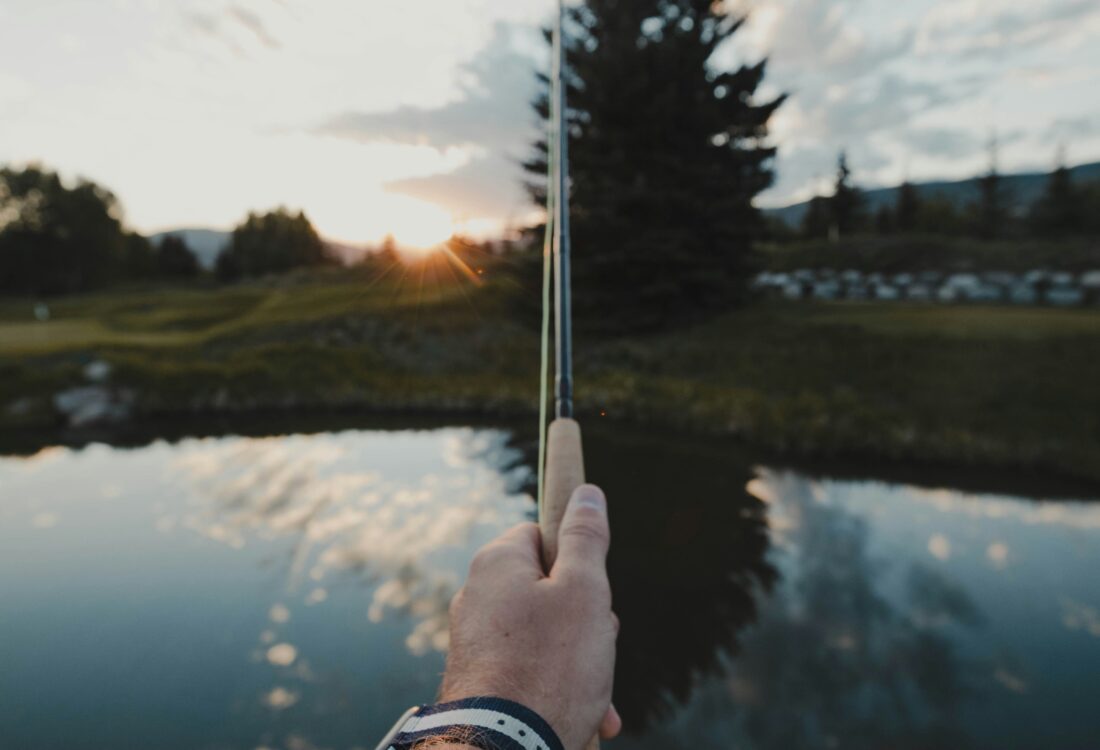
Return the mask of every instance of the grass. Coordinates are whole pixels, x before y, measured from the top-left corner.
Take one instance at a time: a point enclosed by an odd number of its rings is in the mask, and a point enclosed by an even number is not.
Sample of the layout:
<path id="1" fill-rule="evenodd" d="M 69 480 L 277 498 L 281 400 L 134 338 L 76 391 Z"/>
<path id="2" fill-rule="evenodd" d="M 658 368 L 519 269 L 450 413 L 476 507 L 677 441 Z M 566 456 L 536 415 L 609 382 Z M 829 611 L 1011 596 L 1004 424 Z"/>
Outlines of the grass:
<path id="1" fill-rule="evenodd" d="M 950 307 L 838 303 L 762 306 L 726 315 L 690 329 L 642 337 L 577 340 L 577 403 L 581 419 L 614 418 L 711 434 L 733 434 L 761 447 L 787 454 L 993 466 L 1013 465 L 1100 481 L 1100 327 L 1100 311 Z M 492 280 L 480 287 L 405 277 L 378 281 L 346 272 L 295 276 L 231 288 L 130 290 L 67 299 L 54 304 L 50 323 L 33 322 L 31 300 L 10 300 L 0 305 L 0 430 L 55 424 L 51 394 L 83 381 L 82 366 L 95 357 L 113 364 L 112 383 L 136 392 L 141 417 L 276 410 L 369 410 L 383 412 L 453 412 L 500 416 L 531 413 L 536 406 L 538 344 L 534 332 L 514 319 L 507 305 L 507 282 Z"/>

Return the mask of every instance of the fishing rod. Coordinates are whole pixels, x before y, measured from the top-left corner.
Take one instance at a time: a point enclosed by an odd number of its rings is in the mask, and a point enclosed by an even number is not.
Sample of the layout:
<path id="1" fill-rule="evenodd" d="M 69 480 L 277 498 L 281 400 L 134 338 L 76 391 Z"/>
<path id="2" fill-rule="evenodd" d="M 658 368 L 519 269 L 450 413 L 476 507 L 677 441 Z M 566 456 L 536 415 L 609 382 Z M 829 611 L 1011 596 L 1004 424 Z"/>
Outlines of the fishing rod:
<path id="1" fill-rule="evenodd" d="M 580 426 L 574 418 L 572 348 L 571 254 L 569 211 L 569 134 L 567 110 L 567 83 L 564 36 L 565 30 L 565 8 L 563 0 L 559 0 L 553 38 L 550 128 L 548 134 L 548 164 L 547 246 L 544 251 L 542 383 L 540 410 L 539 521 L 542 544 L 543 563 L 548 573 L 557 558 L 559 527 L 573 491 L 586 482 Z M 550 315 L 550 272 L 553 276 L 553 296 L 555 344 L 555 418 L 546 429 L 548 334 Z M 585 750 L 599 750 L 598 737 L 593 737 Z"/>
<path id="2" fill-rule="evenodd" d="M 551 106 L 549 152 L 548 222 L 552 222 L 552 232 L 548 231 L 552 259 L 544 256 L 544 274 L 552 265 L 555 348 L 555 418 L 544 431 L 545 418 L 540 425 L 545 463 L 539 468 L 544 479 L 540 484 L 539 521 L 542 537 L 544 564 L 549 571 L 557 557 L 558 529 L 572 493 L 585 479 L 580 426 L 573 418 L 572 338 L 569 215 L 569 165 L 564 32 L 565 9 L 563 0 L 559 0 L 553 39 L 553 69 L 551 77 Z M 550 311 L 544 308 L 544 373 L 548 370 L 546 359 L 546 326 Z M 544 304 L 550 286 L 544 278 Z M 544 391 L 542 404 L 548 400 Z M 546 379 L 544 374 L 543 386 L 545 392 Z"/>

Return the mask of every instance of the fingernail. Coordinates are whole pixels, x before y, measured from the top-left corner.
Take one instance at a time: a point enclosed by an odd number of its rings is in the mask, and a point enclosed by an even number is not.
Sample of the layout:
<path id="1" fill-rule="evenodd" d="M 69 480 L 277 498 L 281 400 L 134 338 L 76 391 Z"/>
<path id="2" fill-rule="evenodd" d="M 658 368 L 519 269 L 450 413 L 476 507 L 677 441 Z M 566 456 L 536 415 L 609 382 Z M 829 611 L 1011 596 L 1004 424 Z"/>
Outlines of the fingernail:
<path id="1" fill-rule="evenodd" d="M 574 491 L 573 502 L 579 507 L 585 507 L 594 509 L 602 512 L 606 512 L 606 500 L 603 492 L 597 487 L 593 485 L 583 485 Z"/>

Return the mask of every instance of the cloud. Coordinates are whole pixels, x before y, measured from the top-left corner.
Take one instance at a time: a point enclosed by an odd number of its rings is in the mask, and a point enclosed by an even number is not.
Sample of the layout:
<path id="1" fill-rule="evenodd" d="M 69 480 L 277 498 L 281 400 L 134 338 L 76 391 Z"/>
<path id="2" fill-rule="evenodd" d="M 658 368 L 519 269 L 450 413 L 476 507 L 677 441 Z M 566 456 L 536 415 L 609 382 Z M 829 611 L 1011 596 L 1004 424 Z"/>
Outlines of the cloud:
<path id="1" fill-rule="evenodd" d="M 1089 17 L 1100 17 L 1100 7 L 1092 0 L 1065 0 L 1040 4 L 983 0 L 949 0 L 932 9 L 917 30 L 915 52 L 922 56 L 948 55 L 961 58 L 1002 57 L 1046 44 L 1061 37 Z"/>
<path id="2" fill-rule="evenodd" d="M 914 153 L 941 158 L 956 158 L 972 155 L 986 146 L 981 138 L 970 131 L 956 128 L 929 128 L 911 128 L 903 133 L 901 139 Z"/>
<path id="3" fill-rule="evenodd" d="M 1090 138 L 1100 134 L 1100 116 L 1082 116 L 1080 117 L 1070 117 L 1058 118 L 1051 125 L 1042 139 L 1047 142 Z"/>
<path id="4" fill-rule="evenodd" d="M 330 119 L 318 128 L 318 132 L 367 143 L 384 142 L 433 146 L 439 149 L 466 146 L 513 148 L 530 136 L 533 128 L 529 103 L 535 92 L 534 65 L 531 56 L 517 49 L 517 38 L 521 32 L 509 24 L 497 23 L 488 45 L 472 60 L 462 65 L 458 71 L 459 95 L 455 100 L 438 107 L 406 106 L 384 112 L 347 112 Z"/>
<path id="5" fill-rule="evenodd" d="M 200 33 L 216 39 L 220 39 L 219 24 L 217 17 L 211 14 L 199 12 L 186 12 L 184 16 L 185 21 L 191 28 Z"/>
<path id="6" fill-rule="evenodd" d="M 471 157 L 464 165 L 451 172 L 392 181 L 385 186 L 389 190 L 436 203 L 467 219 L 512 216 L 523 203 L 520 164 L 537 129 L 530 103 L 536 91 L 535 64 L 527 42 L 532 41 L 535 32 L 498 21 L 488 44 L 471 60 L 458 68 L 458 97 L 438 107 L 404 106 L 384 112 L 344 112 L 324 122 L 314 132 L 364 143 L 390 143 L 429 146 L 440 150 L 465 149 Z"/>
<path id="7" fill-rule="evenodd" d="M 521 188 L 523 172 L 517 161 L 497 153 L 472 158 L 467 164 L 452 172 L 386 182 L 386 189 L 445 206 L 455 214 L 465 219 L 497 218 L 516 215 L 527 203 Z"/>
<path id="8" fill-rule="evenodd" d="M 1015 74 L 990 54 L 998 47 L 1037 48 L 1062 38 L 1073 25 L 1097 11 L 1085 0 L 1061 0 L 1045 6 L 1028 5 L 1020 0 L 942 0 L 929 10 L 903 9 L 882 0 L 729 0 L 733 12 L 749 11 L 749 24 L 715 56 L 714 64 L 725 67 L 766 56 L 771 59 L 766 87 L 793 94 L 774 122 L 775 139 L 780 147 L 776 185 L 764 198 L 769 204 L 808 195 L 832 177 L 838 150 L 847 149 L 859 180 L 881 181 L 897 178 L 904 160 L 917 157 L 942 166 L 956 160 L 981 158 L 992 121 L 978 119 L 982 97 Z M 528 105 L 533 93 L 533 54 L 518 43 L 519 28 L 498 22 L 490 43 L 459 71 L 459 93 L 452 101 L 437 107 L 407 106 L 378 112 L 346 111 L 326 120 L 315 132 L 366 143 L 387 142 L 466 150 L 469 160 L 452 172 L 388 182 L 387 189 L 431 201 L 470 217 L 497 215 L 524 203 L 517 163 L 524 155 L 535 129 Z M 956 110 L 969 113 L 955 124 L 942 115 Z M 1065 123 L 1058 127 L 1074 134 L 1086 125 Z M 1052 63 L 1060 72 L 1066 64 Z"/>
<path id="9" fill-rule="evenodd" d="M 191 29 L 208 38 L 225 45 L 239 58 L 247 58 L 248 55 L 238 39 L 239 34 L 235 30 L 243 30 L 268 49 L 277 50 L 283 46 L 268 30 L 261 17 L 254 12 L 240 5 L 233 5 L 228 7 L 220 14 L 192 11 L 183 13 L 185 22 Z"/>
<path id="10" fill-rule="evenodd" d="M 270 49 L 281 49 L 281 43 L 271 35 L 260 17 L 255 13 L 238 5 L 234 5 L 228 11 L 228 15 L 249 31 L 262 43 Z"/>
<path id="11" fill-rule="evenodd" d="M 770 58 L 767 86 L 792 95 L 773 123 L 779 150 L 777 185 L 763 197 L 766 204 L 783 203 L 802 198 L 818 186 L 839 148 L 851 148 L 857 179 L 896 179 L 903 161 L 915 156 L 949 169 L 952 160 L 979 159 L 993 123 L 998 123 L 1002 144 L 1020 140 L 1022 106 L 1005 98 L 1019 89 L 1025 73 L 1039 96 L 1054 86 L 1086 87 L 1096 73 L 1095 56 L 1067 57 L 1067 49 L 1082 47 L 1084 37 L 1100 20 L 1100 6 L 1092 0 L 1057 0 L 1043 4 L 1014 0 L 938 0 L 922 9 L 881 0 L 728 0 L 739 11 L 749 11 L 749 24 L 722 62 L 733 60 L 733 52 Z M 1078 118 L 1049 127 L 1060 136 L 1083 139 L 1092 134 L 1091 118 Z M 1037 136 L 1047 125 L 1027 124 L 1028 131 Z M 873 175 L 873 164 L 892 166 Z M 1013 128 L 1014 138 L 1006 140 L 1005 132 Z"/>
<path id="12" fill-rule="evenodd" d="M 803 98 L 819 108 L 816 116 L 824 126 L 827 137 L 865 138 L 871 133 L 896 128 L 907 124 L 915 117 L 971 97 L 978 87 L 977 81 L 962 81 L 955 84 L 914 79 L 893 74 L 884 74 L 868 85 L 839 89 L 831 97 L 827 91 L 825 96 L 814 94 Z"/>

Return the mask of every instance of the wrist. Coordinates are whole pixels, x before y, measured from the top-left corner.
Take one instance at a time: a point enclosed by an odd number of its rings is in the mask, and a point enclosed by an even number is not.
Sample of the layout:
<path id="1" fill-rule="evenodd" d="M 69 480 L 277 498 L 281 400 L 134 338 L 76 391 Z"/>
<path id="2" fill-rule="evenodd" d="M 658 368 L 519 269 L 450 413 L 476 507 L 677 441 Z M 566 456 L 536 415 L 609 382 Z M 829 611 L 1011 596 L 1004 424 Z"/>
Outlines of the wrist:
<path id="1" fill-rule="evenodd" d="M 414 709 L 401 719 L 380 746 L 380 750 L 432 750 L 452 748 L 460 750 L 564 750 L 561 741 L 551 726 L 539 715 L 526 706 L 500 697 L 474 697 Z"/>

